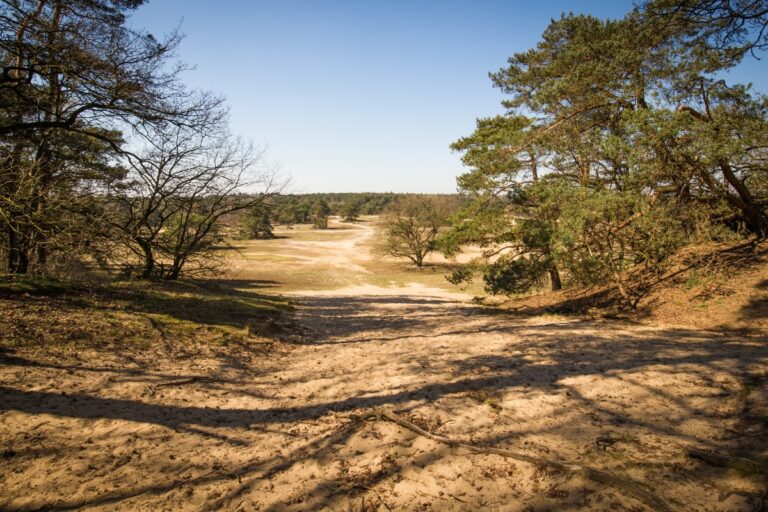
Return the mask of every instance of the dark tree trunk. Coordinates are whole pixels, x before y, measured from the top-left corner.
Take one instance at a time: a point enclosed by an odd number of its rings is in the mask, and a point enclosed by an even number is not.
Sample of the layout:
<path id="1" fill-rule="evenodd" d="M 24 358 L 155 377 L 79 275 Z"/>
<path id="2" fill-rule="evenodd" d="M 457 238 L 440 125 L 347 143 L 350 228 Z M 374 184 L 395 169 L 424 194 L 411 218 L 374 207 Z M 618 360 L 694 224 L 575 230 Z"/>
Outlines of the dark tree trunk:
<path id="1" fill-rule="evenodd" d="M 44 223 L 48 221 L 46 215 L 46 208 L 45 191 L 50 185 L 50 177 L 53 173 L 50 155 L 46 151 L 40 166 L 43 170 L 43 174 L 39 186 L 41 191 L 37 194 L 38 198 L 34 207 L 36 217 L 43 220 Z M 48 236 L 47 228 L 36 229 L 34 233 L 30 238 L 30 251 L 34 256 L 35 270 L 41 272 L 48 260 L 47 242 Z"/>
<path id="2" fill-rule="evenodd" d="M 538 168 L 536 155 L 533 150 L 529 150 L 530 164 L 531 173 L 533 182 L 536 183 L 538 182 Z"/>
<path id="3" fill-rule="evenodd" d="M 46 243 L 44 240 L 37 240 L 35 244 L 35 272 L 41 272 L 45 266 L 47 262 L 48 257 L 48 253 Z"/>
<path id="4" fill-rule="evenodd" d="M 735 195 L 729 192 L 724 192 L 725 200 L 741 212 L 750 232 L 756 235 L 761 239 L 768 237 L 768 218 L 764 212 L 753 202 L 749 196 L 745 197 L 740 195 Z"/>
<path id="5" fill-rule="evenodd" d="M 22 275 L 28 273 L 29 265 L 29 256 L 26 248 L 17 244 L 9 249 L 8 262 L 8 272 L 12 274 L 17 274 Z"/>
<path id="6" fill-rule="evenodd" d="M 27 274 L 29 269 L 29 250 L 25 235 L 19 234 L 18 226 L 9 226 L 7 233 L 8 235 L 8 272 L 12 274 Z"/>
<path id="7" fill-rule="evenodd" d="M 16 234 L 12 226 L 8 225 L 7 230 L 7 272 L 11 273 L 15 273 L 15 269 L 18 264 L 18 242 Z"/>
<path id="8" fill-rule="evenodd" d="M 183 265 L 182 261 L 175 260 L 172 265 L 168 273 L 165 278 L 169 280 L 179 280 L 180 276 Z"/>
<path id="9" fill-rule="evenodd" d="M 553 264 L 548 270 L 550 278 L 551 286 L 551 291 L 556 291 L 562 289 L 562 285 L 560 275 L 558 270 Z"/>
<path id="10" fill-rule="evenodd" d="M 168 280 L 177 280 L 180 278 L 182 269 L 186 262 L 186 256 L 180 254 L 175 255 L 172 263 L 169 269 L 167 274 L 162 277 Z"/>
<path id="11" fill-rule="evenodd" d="M 762 239 L 768 237 L 768 219 L 765 214 L 757 205 L 752 194 L 746 186 L 736 175 L 728 162 L 721 160 L 719 163 L 724 178 L 736 192 L 738 195 L 740 202 L 731 200 L 730 202 L 740 208 L 745 216 L 750 229 L 755 234 Z"/>
<path id="12" fill-rule="evenodd" d="M 143 251 L 144 253 L 144 268 L 142 272 L 141 277 L 147 279 L 151 278 L 154 272 L 155 264 L 154 256 L 151 245 L 148 241 L 141 239 L 136 239 L 136 241 Z"/>

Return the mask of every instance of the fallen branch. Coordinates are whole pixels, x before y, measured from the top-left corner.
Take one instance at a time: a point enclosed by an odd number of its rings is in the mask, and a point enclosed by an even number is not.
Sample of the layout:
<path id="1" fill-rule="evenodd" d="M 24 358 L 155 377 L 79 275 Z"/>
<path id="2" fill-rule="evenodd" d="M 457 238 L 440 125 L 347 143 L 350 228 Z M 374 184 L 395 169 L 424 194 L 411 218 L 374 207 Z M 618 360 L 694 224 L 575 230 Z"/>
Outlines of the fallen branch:
<path id="1" fill-rule="evenodd" d="M 211 378 L 201 376 L 192 377 L 176 380 L 163 382 L 152 385 L 152 387 L 156 388 L 172 386 L 183 385 L 192 383 L 209 381 Z"/>
<path id="2" fill-rule="evenodd" d="M 715 453 L 694 448 L 690 448 L 685 451 L 691 457 L 700 460 L 713 466 L 733 469 L 745 471 L 751 473 L 768 474 L 768 462 L 745 457 L 738 457 L 716 454 Z"/>
<path id="3" fill-rule="evenodd" d="M 614 487 L 623 491 L 632 497 L 640 501 L 653 510 L 664 512 L 671 512 L 671 508 L 660 498 L 637 483 L 627 478 L 616 476 L 590 467 L 549 459 L 534 456 L 511 450 L 488 447 L 481 447 L 457 441 L 453 439 L 428 432 L 411 422 L 388 410 L 380 408 L 376 408 L 364 418 L 374 420 L 388 420 L 404 428 L 429 439 L 453 447 L 463 448 L 476 453 L 493 454 L 525 462 L 539 466 L 552 468 L 563 472 L 580 475 L 587 479 Z"/>
<path id="4" fill-rule="evenodd" d="M 392 510 L 389 506 L 383 499 L 376 489 L 370 487 L 359 485 L 358 485 L 354 487 L 361 489 L 373 492 L 376 496 L 378 500 L 388 511 L 392 512 Z"/>

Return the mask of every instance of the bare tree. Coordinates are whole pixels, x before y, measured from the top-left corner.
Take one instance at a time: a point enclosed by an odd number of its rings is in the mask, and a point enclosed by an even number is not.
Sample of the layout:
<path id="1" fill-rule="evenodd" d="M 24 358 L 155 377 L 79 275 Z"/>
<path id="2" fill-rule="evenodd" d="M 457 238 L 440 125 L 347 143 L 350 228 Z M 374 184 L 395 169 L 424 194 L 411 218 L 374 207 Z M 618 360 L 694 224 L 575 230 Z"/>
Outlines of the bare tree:
<path id="1" fill-rule="evenodd" d="M 123 243 L 141 263 L 140 276 L 148 278 L 178 279 L 183 273 L 189 275 L 210 269 L 216 259 L 216 251 L 226 239 L 221 229 L 221 218 L 238 211 L 262 205 L 285 185 L 278 172 L 266 164 L 263 150 L 256 149 L 253 145 L 230 137 L 226 131 L 213 128 L 207 134 L 183 127 L 168 125 L 162 128 L 153 127 L 139 133 L 145 144 L 144 150 L 125 155 L 129 179 L 118 181 L 112 191 L 117 210 L 111 223 L 122 236 Z"/>
<path id="2" fill-rule="evenodd" d="M 145 0 L 0 0 L 0 225 L 3 256 L 8 272 L 24 274 L 31 269 L 43 269 L 56 240 L 75 239 L 75 232 L 68 232 L 76 218 L 61 214 L 73 205 L 72 198 L 83 188 L 110 180 L 114 171 L 109 164 L 110 153 L 123 151 L 125 132 L 142 123 L 168 123 L 200 130 L 219 120 L 209 117 L 221 115 L 224 110 L 208 108 L 211 103 L 221 103 L 222 99 L 188 90 L 180 80 L 185 65 L 177 61 L 175 51 L 182 38 L 176 30 L 163 40 L 129 26 L 127 19 Z"/>

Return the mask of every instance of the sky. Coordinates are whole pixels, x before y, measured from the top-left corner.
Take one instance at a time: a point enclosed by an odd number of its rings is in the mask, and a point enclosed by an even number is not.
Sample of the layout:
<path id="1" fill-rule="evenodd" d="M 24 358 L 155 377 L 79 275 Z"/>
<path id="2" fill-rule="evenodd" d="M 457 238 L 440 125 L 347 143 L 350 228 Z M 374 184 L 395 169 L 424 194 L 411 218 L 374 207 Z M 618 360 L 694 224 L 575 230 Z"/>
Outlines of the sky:
<path id="1" fill-rule="evenodd" d="M 455 193 L 457 176 L 464 172 L 459 155 L 450 151 L 449 144 L 473 131 L 476 118 L 503 113 L 501 92 L 492 86 L 487 74 L 502 68 L 510 55 L 534 47 L 550 20 L 563 12 L 586 13 L 603 18 L 618 18 L 631 9 L 632 0 L 461 0 L 344 0 L 151 0 L 136 11 L 130 23 L 160 37 L 179 25 L 186 36 L 178 51 L 182 61 L 196 66 L 182 77 L 188 85 L 225 96 L 230 107 L 232 132 L 267 148 L 267 157 L 291 178 L 290 192 L 386 192 Z M 732 72 L 731 80 L 766 84 L 765 62 L 750 62 Z"/>

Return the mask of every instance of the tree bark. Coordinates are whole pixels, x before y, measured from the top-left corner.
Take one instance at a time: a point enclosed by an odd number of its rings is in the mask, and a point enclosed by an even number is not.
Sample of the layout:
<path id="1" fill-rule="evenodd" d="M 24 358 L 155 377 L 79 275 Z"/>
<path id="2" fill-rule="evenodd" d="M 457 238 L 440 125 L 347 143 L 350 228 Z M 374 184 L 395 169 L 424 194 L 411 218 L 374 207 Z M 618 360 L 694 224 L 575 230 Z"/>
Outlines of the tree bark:
<path id="1" fill-rule="evenodd" d="M 23 238 L 13 227 L 9 227 L 8 232 L 8 272 L 12 274 L 25 274 L 28 272 L 29 260 L 28 248 L 27 248 Z"/>
<path id="2" fill-rule="evenodd" d="M 730 184 L 737 193 L 742 203 L 741 205 L 735 204 L 741 209 L 747 220 L 751 231 L 762 239 L 768 237 L 768 219 L 766 216 L 755 203 L 754 198 L 747 187 L 744 184 L 736 175 L 728 162 L 722 159 L 719 164 L 725 180 Z"/>
<path id="3" fill-rule="evenodd" d="M 551 290 L 556 291 L 562 289 L 562 284 L 559 272 L 557 268 L 553 265 L 548 269 L 551 285 Z"/>
<path id="4" fill-rule="evenodd" d="M 174 281 L 180 278 L 181 271 L 184 265 L 184 261 L 182 258 L 178 257 L 174 259 L 174 260 L 168 273 L 165 277 L 168 280 L 172 280 Z"/>
<path id="5" fill-rule="evenodd" d="M 151 245 L 149 242 L 143 239 L 136 239 L 137 244 L 140 246 L 144 253 L 144 269 L 140 277 L 147 279 L 151 278 L 154 271 L 155 263 L 153 252 Z"/>

